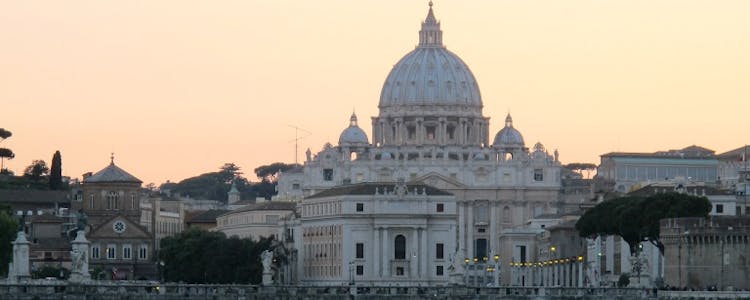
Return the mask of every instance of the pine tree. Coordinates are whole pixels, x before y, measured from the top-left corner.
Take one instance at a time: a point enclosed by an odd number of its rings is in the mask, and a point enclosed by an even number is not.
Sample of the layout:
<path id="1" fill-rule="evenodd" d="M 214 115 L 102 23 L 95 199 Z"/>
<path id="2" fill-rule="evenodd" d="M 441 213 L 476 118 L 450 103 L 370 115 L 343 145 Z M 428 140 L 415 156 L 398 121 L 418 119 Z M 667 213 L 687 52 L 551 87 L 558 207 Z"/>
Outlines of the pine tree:
<path id="1" fill-rule="evenodd" d="M 57 190 L 62 188 L 61 162 L 61 155 L 59 150 L 54 153 L 51 164 L 51 170 L 49 178 L 49 186 L 51 190 Z"/>

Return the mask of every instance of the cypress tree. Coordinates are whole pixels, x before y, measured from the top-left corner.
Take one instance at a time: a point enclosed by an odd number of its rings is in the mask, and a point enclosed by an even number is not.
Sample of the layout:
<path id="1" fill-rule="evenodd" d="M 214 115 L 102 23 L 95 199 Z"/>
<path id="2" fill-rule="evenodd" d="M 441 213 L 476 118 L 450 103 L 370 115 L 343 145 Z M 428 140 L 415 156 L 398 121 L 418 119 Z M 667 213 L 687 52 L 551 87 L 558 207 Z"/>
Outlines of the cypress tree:
<path id="1" fill-rule="evenodd" d="M 51 190 L 57 190 L 62 188 L 61 162 L 61 155 L 59 150 L 54 153 L 52 160 L 49 180 L 49 186 Z"/>

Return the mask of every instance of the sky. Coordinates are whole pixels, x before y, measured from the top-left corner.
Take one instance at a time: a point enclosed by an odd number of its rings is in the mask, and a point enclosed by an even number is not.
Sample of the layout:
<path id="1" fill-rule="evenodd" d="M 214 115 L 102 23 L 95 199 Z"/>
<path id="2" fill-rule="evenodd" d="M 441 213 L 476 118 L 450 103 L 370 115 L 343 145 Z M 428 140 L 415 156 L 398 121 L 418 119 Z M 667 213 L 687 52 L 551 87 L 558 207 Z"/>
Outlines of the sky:
<path id="1" fill-rule="evenodd" d="M 18 174 L 36 158 L 50 162 L 56 149 L 62 152 L 63 175 L 75 178 L 105 168 L 113 151 L 116 164 L 147 183 L 172 182 L 215 170 L 225 162 L 236 162 L 252 180 L 255 167 L 279 161 L 295 162 L 295 127 L 301 128 L 297 156 L 301 161 L 307 148 L 317 153 L 327 141 L 335 144 L 354 109 L 364 130 L 371 135 L 370 117 L 378 115 L 377 105 L 383 82 L 394 63 L 417 45 L 420 23 L 427 14 L 427 1 L 274 0 L 200 1 L 184 0 L 82 1 L 0 1 L 0 126 L 14 133 L 0 145 L 13 150 L 17 156 L 4 164 Z M 681 148 L 696 144 L 721 153 L 749 143 L 747 115 L 750 110 L 750 0 L 639 0 L 617 1 L 581 0 L 434 0 L 434 11 L 442 25 L 444 45 L 468 64 L 478 81 L 484 104 L 484 115 L 491 118 L 491 138 L 501 127 L 508 111 L 529 147 L 540 141 L 550 150 L 559 149 L 561 162 L 599 162 L 599 155 L 614 151 L 647 152 Z"/>

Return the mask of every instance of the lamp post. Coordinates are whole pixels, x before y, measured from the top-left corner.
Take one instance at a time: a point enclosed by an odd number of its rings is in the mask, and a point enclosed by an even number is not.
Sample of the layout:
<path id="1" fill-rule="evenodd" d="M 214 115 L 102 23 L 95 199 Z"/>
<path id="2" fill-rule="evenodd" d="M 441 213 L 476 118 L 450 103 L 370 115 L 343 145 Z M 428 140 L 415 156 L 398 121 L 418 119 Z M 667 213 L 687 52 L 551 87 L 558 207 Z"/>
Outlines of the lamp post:
<path id="1" fill-rule="evenodd" d="M 494 262 L 494 272 L 495 270 L 494 279 L 494 286 L 497 287 L 499 286 L 500 272 L 499 263 L 500 256 L 496 254 L 493 258 Z"/>
<path id="2" fill-rule="evenodd" d="M 473 259 L 473 265 L 472 270 L 473 268 L 473 274 L 472 274 L 474 286 L 477 286 L 478 284 L 478 278 L 476 270 L 477 268 L 478 263 L 478 259 L 479 258 L 475 257 Z"/>
<path id="3" fill-rule="evenodd" d="M 465 265 L 464 270 L 464 281 L 465 285 L 467 285 L 469 284 L 468 277 L 468 268 L 470 260 L 469 258 L 465 258 L 464 261 Z"/>

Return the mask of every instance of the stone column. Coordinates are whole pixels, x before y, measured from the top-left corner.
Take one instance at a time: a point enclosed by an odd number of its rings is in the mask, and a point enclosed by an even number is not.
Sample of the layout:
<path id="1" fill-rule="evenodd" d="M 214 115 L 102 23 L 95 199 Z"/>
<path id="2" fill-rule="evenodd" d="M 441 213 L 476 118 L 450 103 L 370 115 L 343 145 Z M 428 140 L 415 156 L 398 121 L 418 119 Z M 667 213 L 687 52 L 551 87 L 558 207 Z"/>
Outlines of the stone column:
<path id="1" fill-rule="evenodd" d="M 466 251 L 466 240 L 465 231 L 466 227 L 464 214 L 465 210 L 464 204 L 461 200 L 456 202 L 457 206 L 458 220 L 457 229 L 459 233 L 458 240 L 458 246 L 460 251 Z M 468 257 L 468 253 L 464 253 L 464 257 Z"/>
<path id="2" fill-rule="evenodd" d="M 421 259 L 419 249 L 418 228 L 414 227 L 412 230 L 412 236 L 411 238 L 412 242 L 411 251 L 407 252 L 407 255 L 410 255 L 409 260 L 410 258 L 410 274 L 409 274 L 411 278 L 418 279 L 420 275 L 419 270 L 418 260 Z"/>
<path id="3" fill-rule="evenodd" d="M 584 268 L 583 261 L 581 260 L 579 260 L 577 264 L 578 266 L 578 287 L 584 287 Z"/>
<path id="4" fill-rule="evenodd" d="M 428 271 L 428 263 L 431 259 L 430 254 L 428 243 L 428 237 L 427 239 L 428 232 L 426 228 L 420 228 L 421 240 L 421 249 L 420 251 L 422 255 L 419 259 L 420 267 L 421 265 L 421 274 L 425 280 L 426 279 L 429 278 L 431 274 Z M 444 254 L 446 250 L 451 250 L 449 249 L 445 249 L 446 244 L 444 244 Z M 448 267 L 444 266 L 444 270 Z"/>
<path id="5" fill-rule="evenodd" d="M 473 201 L 465 201 L 467 211 L 468 209 L 468 214 L 466 222 L 467 238 L 467 254 L 469 258 L 473 261 L 474 256 L 474 242 L 473 231 L 474 227 L 473 208 Z"/>
<path id="6" fill-rule="evenodd" d="M 81 230 L 77 230 L 76 238 L 71 243 L 71 259 L 72 267 L 70 277 L 70 282 L 78 282 L 90 280 L 89 267 L 89 260 L 88 262 L 90 242 L 85 238 L 85 231 Z M 137 253 L 132 254 L 137 256 Z"/>
<path id="7" fill-rule="evenodd" d="M 30 278 L 30 269 L 29 254 L 30 242 L 26 238 L 25 232 L 22 230 L 17 233 L 16 241 L 12 242 L 13 246 L 13 260 L 12 264 L 13 274 L 13 278 L 9 275 L 8 279 L 12 281 L 18 281 L 25 280 Z"/>
<path id="8" fill-rule="evenodd" d="M 390 277 L 390 272 L 389 267 L 391 254 L 388 251 L 389 237 L 388 232 L 388 228 L 383 228 L 382 231 L 382 259 L 383 257 L 382 266 L 383 270 L 382 268 L 383 277 Z"/>
<path id="9" fill-rule="evenodd" d="M 373 253 L 373 271 L 372 273 L 374 277 L 382 277 L 382 273 L 381 269 L 383 257 L 380 253 L 381 248 L 377 244 L 378 241 L 381 241 L 380 232 L 381 228 L 377 227 L 373 231 L 372 245 Z"/>
<path id="10" fill-rule="evenodd" d="M 498 245 L 499 239 L 497 232 L 498 217 L 497 216 L 497 202 L 493 201 L 489 202 L 490 208 L 490 216 L 489 220 L 490 232 L 490 239 L 489 244 L 491 251 L 491 253 L 495 254 L 499 254 L 500 250 Z M 488 258 L 492 260 L 492 257 Z"/>

